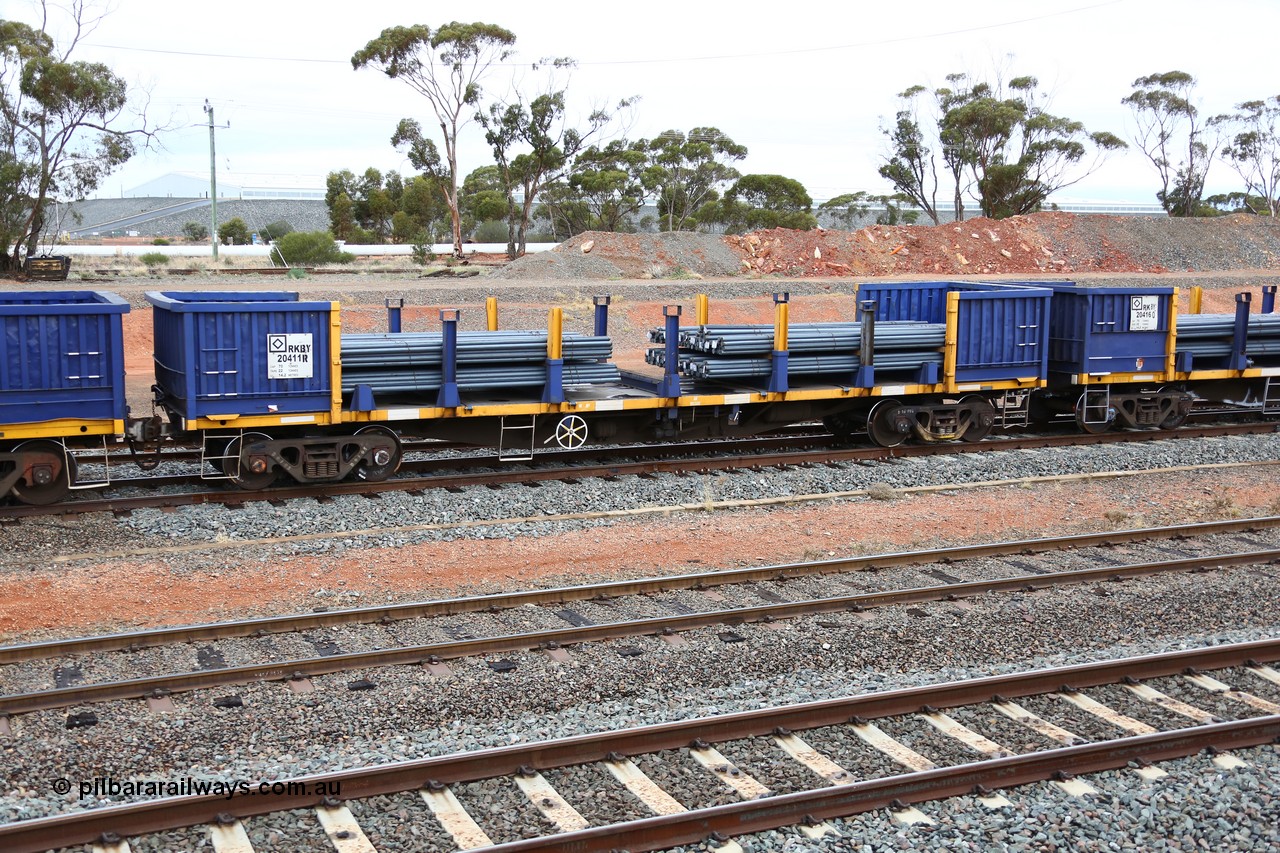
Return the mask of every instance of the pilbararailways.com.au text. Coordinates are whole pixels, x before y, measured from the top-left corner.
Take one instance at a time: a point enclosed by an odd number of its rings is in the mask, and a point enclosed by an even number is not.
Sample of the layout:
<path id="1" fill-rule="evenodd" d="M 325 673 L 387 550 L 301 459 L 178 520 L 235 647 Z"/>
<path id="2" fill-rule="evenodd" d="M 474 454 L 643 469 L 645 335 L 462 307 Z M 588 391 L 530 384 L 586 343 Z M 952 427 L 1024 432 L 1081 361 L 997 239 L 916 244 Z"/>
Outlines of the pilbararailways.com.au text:
<path id="1" fill-rule="evenodd" d="M 341 795 L 341 784 L 338 780 L 310 782 L 294 780 L 264 781 L 260 782 L 215 780 L 186 777 L 170 780 L 118 780 L 111 777 L 96 777 L 90 780 L 82 780 L 75 784 L 64 778 L 55 779 L 52 786 L 57 794 L 69 794 L 74 787 L 82 798 L 203 796 L 214 795 L 227 799 L 237 796 L 271 795 L 280 796 L 310 796 L 335 797 Z"/>

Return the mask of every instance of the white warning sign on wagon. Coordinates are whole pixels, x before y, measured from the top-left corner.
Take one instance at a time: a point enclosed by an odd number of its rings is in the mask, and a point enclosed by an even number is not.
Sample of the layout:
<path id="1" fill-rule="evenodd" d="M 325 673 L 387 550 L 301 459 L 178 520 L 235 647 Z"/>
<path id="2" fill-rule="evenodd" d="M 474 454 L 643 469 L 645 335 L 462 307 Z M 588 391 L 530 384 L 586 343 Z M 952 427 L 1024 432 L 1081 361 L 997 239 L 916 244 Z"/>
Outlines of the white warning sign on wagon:
<path id="1" fill-rule="evenodd" d="M 289 379 L 312 378 L 314 351 L 312 333 L 304 334 L 271 334 L 267 335 L 268 379 Z"/>
<path id="2" fill-rule="evenodd" d="M 1137 295 L 1131 297 L 1131 306 L 1129 327 L 1130 331 L 1154 331 L 1158 329 L 1159 313 L 1159 297 L 1155 295 Z"/>

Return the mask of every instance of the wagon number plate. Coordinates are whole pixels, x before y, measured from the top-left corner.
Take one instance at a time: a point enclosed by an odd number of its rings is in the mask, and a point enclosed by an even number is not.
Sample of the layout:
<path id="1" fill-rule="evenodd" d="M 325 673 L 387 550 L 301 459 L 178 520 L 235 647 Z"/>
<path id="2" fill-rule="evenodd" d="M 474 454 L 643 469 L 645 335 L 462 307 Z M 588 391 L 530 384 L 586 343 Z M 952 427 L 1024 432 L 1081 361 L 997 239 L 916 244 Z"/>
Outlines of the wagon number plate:
<path id="1" fill-rule="evenodd" d="M 1130 331 L 1153 331 L 1158 329 L 1159 310 L 1158 296 L 1154 295 L 1131 296 L 1130 322 L 1129 327 Z"/>
<path id="2" fill-rule="evenodd" d="M 313 378 L 313 334 L 268 334 L 268 379 L 286 379 Z"/>

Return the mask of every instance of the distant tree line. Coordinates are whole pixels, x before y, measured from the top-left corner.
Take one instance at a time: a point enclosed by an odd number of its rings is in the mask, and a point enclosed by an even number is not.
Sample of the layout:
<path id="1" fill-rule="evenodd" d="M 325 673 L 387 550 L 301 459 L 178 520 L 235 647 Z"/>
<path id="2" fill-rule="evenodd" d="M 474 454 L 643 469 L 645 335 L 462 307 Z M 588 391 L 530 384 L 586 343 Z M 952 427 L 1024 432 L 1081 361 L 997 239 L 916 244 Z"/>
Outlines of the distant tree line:
<path id="1" fill-rule="evenodd" d="M 982 215 L 998 219 L 1051 208 L 1053 194 L 1077 183 L 1130 143 L 1052 111 L 1049 97 L 1033 75 L 953 73 L 938 87 L 912 86 L 898 96 L 898 110 L 881 128 L 885 148 L 874 157 L 888 193 L 844 193 L 817 208 L 805 187 L 788 175 L 740 173 L 749 149 L 713 125 L 668 130 L 652 138 L 630 138 L 628 132 L 639 99 L 632 95 L 573 116 L 568 92 L 577 63 L 563 56 L 514 65 L 516 34 L 494 23 L 454 23 L 389 27 L 351 56 L 353 71 L 372 70 L 408 86 L 419 97 L 423 116 L 401 118 L 388 138 L 415 173 L 336 170 L 326 177 L 331 241 L 413 244 L 417 254 L 448 240 L 459 255 L 465 238 L 505 243 L 512 258 L 523 252 L 531 233 L 559 239 L 584 231 L 809 229 L 819 216 L 850 227 L 871 217 L 889 223 Z M 167 130 L 150 123 L 127 84 L 106 66 L 73 59 L 80 40 L 100 22 L 86 2 L 60 6 L 55 0 L 36 0 L 40 26 L 0 20 L 0 270 L 17 267 L 60 227 L 54 202 L 83 199 L 119 166 Z M 1194 77 L 1178 70 L 1139 76 L 1123 99 L 1138 125 L 1132 143 L 1151 163 L 1159 182 L 1154 194 L 1170 216 L 1205 216 L 1239 212 L 1275 216 L 1280 209 L 1280 95 L 1239 103 L 1229 112 L 1204 114 L 1196 104 Z M 468 127 L 483 135 L 493 161 L 463 173 L 458 142 Z M 1205 198 L 1208 173 L 1216 164 L 1234 171 L 1238 189 Z M 248 240 L 248 229 L 235 219 L 216 227 L 221 242 Z M 59 44 L 44 25 L 58 15 L 70 16 L 70 39 Z M 491 85 L 497 69 L 513 69 L 504 89 Z M 267 228 L 261 236 L 278 240 L 290 235 Z M 187 237 L 206 239 L 196 226 Z"/>

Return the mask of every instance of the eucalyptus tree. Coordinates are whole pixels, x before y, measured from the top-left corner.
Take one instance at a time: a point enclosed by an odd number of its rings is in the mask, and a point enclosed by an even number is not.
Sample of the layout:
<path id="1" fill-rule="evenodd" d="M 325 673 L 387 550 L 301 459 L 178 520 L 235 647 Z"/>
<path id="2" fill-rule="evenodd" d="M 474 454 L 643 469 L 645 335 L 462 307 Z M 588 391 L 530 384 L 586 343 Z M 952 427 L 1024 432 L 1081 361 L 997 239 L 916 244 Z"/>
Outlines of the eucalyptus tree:
<path id="1" fill-rule="evenodd" d="M 800 181 L 780 175 L 748 174 L 737 180 L 726 192 L 722 201 L 706 205 L 698 218 L 705 220 L 714 216 L 725 225 L 728 233 L 775 228 L 784 228 L 798 230 L 811 230 L 817 226 L 817 219 L 812 213 L 812 198 Z"/>
<path id="2" fill-rule="evenodd" d="M 602 146 L 593 146 L 585 150 L 576 158 L 574 170 L 567 183 L 573 198 L 579 200 L 586 215 L 583 230 L 597 230 L 611 232 L 634 230 L 637 224 L 632 219 L 643 207 L 649 195 L 643 180 L 648 161 L 644 142 L 615 139 Z"/>
<path id="3" fill-rule="evenodd" d="M 966 197 L 975 198 L 984 217 L 1001 218 L 1038 211 L 1052 193 L 1076 183 L 1098 168 L 1109 154 L 1126 146 L 1125 142 L 1109 132 L 1089 132 L 1081 122 L 1048 112 L 1048 99 L 1033 76 L 1021 76 L 992 83 L 956 73 L 947 76 L 947 85 L 932 91 L 938 112 L 936 133 L 925 133 L 912 104 L 924 90 L 914 86 L 899 96 L 908 101 L 891 130 L 886 130 L 891 149 L 879 173 L 891 181 L 896 192 L 911 199 L 937 221 L 937 212 L 932 200 L 938 159 L 951 174 L 955 220 L 964 219 Z"/>
<path id="4" fill-rule="evenodd" d="M 148 124 L 146 110 L 124 80 L 103 64 L 75 60 L 72 55 L 103 18 L 82 2 L 65 8 L 41 0 L 36 7 L 41 22 L 35 26 L 13 20 L 0 20 L 0 244 L 0 269 L 20 268 L 25 257 L 35 254 L 43 234 L 59 225 L 48 221 L 54 202 L 79 200 L 100 186 L 107 176 L 133 156 L 139 146 L 149 147 L 161 129 Z M 48 31 L 55 28 L 67 33 L 60 43 Z M 68 17 L 66 23 L 50 20 L 60 15 Z"/>
<path id="5" fill-rule="evenodd" d="M 1109 153 L 1127 147 L 1125 142 L 1110 132 L 1089 132 L 1081 122 L 1048 112 L 1048 101 L 1034 76 L 1018 76 L 1005 85 L 975 84 L 949 105 L 940 122 L 941 138 L 955 154 L 949 154 L 964 163 L 976 189 L 982 215 L 992 218 L 1003 218 L 1038 211 L 1051 193 L 1076 183 L 1097 169 Z M 1091 164 L 1084 161 L 1093 152 Z"/>
<path id="6" fill-rule="evenodd" d="M 937 194 L 939 183 L 937 170 L 938 152 L 929 142 L 920 120 L 918 105 L 919 97 L 927 91 L 925 87 L 917 85 L 909 88 L 898 96 L 902 102 L 891 127 L 880 129 L 888 139 L 889 151 L 877 173 L 890 182 L 899 194 L 905 197 L 925 212 L 935 226 L 940 223 L 937 208 Z M 957 207 L 962 209 L 962 199 L 956 198 Z"/>
<path id="7" fill-rule="evenodd" d="M 591 110 L 580 125 L 569 118 L 567 110 L 567 76 L 577 65 L 571 58 L 549 58 L 533 64 L 532 72 L 547 71 L 544 84 L 531 96 L 515 88 L 508 98 L 491 103 L 487 110 L 477 114 L 477 120 L 482 124 L 504 184 L 508 205 L 508 256 L 513 259 L 525 252 L 528 226 L 533 216 L 535 201 L 545 186 L 569 175 L 573 170 L 576 157 L 592 139 L 616 122 L 623 122 L 636 99 L 624 98 L 612 109 L 596 108 Z"/>
<path id="8" fill-rule="evenodd" d="M 1227 143 L 1219 153 L 1235 170 L 1244 182 L 1246 202 L 1259 201 L 1254 211 L 1276 217 L 1280 209 L 1280 96 L 1272 96 L 1266 99 L 1249 101 L 1236 105 L 1236 113 L 1215 117 L 1211 121 L 1229 134 Z"/>
<path id="9" fill-rule="evenodd" d="M 455 257 L 462 254 L 462 232 L 458 196 L 459 179 L 458 142 L 461 130 L 470 121 L 481 96 L 481 81 L 493 65 L 510 57 L 517 36 L 498 25 L 483 23 L 462 23 L 454 21 L 435 29 L 425 25 L 389 27 L 351 57 L 353 70 L 371 67 L 381 71 L 389 78 L 400 80 L 426 99 L 440 131 L 445 151 L 443 165 L 435 142 L 423 134 L 422 124 L 411 118 L 402 119 L 392 137 L 392 144 L 407 151 L 411 164 L 429 176 L 446 178 L 440 184 L 450 210 Z"/>
<path id="10" fill-rule="evenodd" d="M 677 130 L 668 130 L 645 143 L 651 159 L 643 177 L 645 188 L 656 195 L 662 230 L 691 230 L 699 224 L 695 214 L 706 202 L 719 200 L 721 187 L 726 187 L 742 175 L 730 164 L 745 159 L 749 150 L 715 127 L 697 127 L 687 133 Z"/>
<path id="11" fill-rule="evenodd" d="M 1134 91 L 1120 101 L 1131 109 L 1137 125 L 1136 144 L 1156 168 L 1161 184 L 1156 195 L 1169 216 L 1186 217 L 1198 215 L 1207 176 L 1218 141 L 1217 127 L 1211 122 L 1202 121 L 1193 99 L 1196 80 L 1191 74 L 1175 70 L 1143 76 L 1133 81 Z"/>

